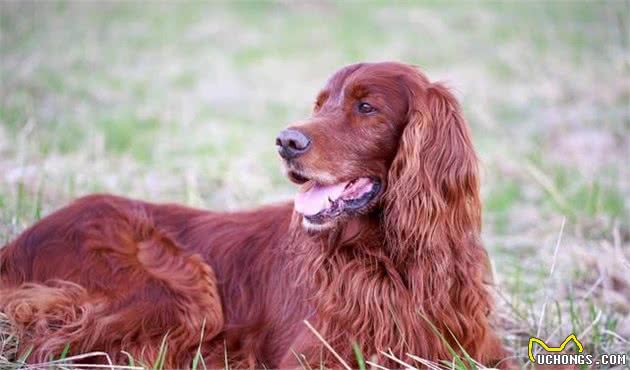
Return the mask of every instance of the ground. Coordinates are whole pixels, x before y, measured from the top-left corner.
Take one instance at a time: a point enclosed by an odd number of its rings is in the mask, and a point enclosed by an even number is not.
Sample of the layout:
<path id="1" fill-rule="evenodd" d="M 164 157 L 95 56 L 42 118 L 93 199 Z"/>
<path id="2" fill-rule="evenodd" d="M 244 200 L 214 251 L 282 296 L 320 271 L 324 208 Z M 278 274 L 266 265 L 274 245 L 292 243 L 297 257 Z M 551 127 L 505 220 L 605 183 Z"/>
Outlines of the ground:
<path id="1" fill-rule="evenodd" d="M 630 352 L 630 126 L 630 1 L 487 3 L 467 2 L 366 2 L 177 2 L 1 2 L 0 10 L 0 246 L 36 220 L 78 196 L 94 192 L 109 192 L 156 201 L 170 201 L 214 209 L 235 210 L 290 197 L 296 190 L 281 173 L 273 139 L 283 126 L 308 114 L 317 92 L 329 75 L 339 67 L 357 61 L 400 60 L 420 66 L 431 79 L 445 81 L 459 98 L 474 134 L 475 145 L 482 161 L 484 212 L 483 238 L 496 270 L 500 322 L 505 331 L 505 342 L 523 362 L 527 356 L 527 339 L 534 334 L 554 344 L 575 332 L 589 353 Z M 0 346 L 0 363 L 13 355 Z"/>

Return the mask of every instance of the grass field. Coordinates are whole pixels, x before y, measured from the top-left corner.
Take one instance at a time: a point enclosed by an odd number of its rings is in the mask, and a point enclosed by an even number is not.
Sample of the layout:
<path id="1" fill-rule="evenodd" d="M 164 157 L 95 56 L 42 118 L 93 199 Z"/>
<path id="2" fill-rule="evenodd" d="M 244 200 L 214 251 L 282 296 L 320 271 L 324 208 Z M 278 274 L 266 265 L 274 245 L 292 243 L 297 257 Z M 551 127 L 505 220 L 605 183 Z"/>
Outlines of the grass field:
<path id="1" fill-rule="evenodd" d="M 75 197 L 94 192 L 109 192 L 158 201 L 170 201 L 216 209 L 237 209 L 291 197 L 295 188 L 282 176 L 274 145 L 275 134 L 285 125 L 308 114 L 315 95 L 330 74 L 344 64 L 365 60 L 400 60 L 421 66 L 430 78 L 447 82 L 454 90 L 473 129 L 476 147 L 483 162 L 484 240 L 495 264 L 501 325 L 505 341 L 525 365 L 528 336 L 536 334 L 554 344 L 575 332 L 588 353 L 630 352 L 630 28 L 630 1 L 488 3 L 468 2 L 385 3 L 331 2 L 141 3 L 103 2 L 0 2 L 0 246 L 31 224 Z M 5 347 L 0 346 L 0 366 L 16 359 L 4 332 Z"/>

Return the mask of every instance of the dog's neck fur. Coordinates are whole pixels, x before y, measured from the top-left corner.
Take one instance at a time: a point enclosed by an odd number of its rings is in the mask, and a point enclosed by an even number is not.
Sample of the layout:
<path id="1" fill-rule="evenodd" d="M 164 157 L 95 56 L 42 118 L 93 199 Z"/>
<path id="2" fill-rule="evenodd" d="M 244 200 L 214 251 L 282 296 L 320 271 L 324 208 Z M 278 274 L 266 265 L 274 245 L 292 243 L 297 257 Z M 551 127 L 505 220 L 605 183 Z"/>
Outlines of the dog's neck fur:
<path id="1" fill-rule="evenodd" d="M 483 338 L 487 317 L 479 317 L 477 323 L 459 321 L 457 310 L 469 304 L 490 306 L 490 299 L 484 292 L 478 260 L 484 251 L 474 240 L 466 241 L 464 245 L 449 245 L 438 248 L 422 245 L 407 245 L 404 256 L 400 254 L 400 246 L 392 250 L 382 226 L 380 213 L 350 220 L 340 228 L 314 235 L 297 227 L 290 247 L 295 255 L 294 264 L 299 281 L 312 289 L 309 297 L 316 312 L 316 328 L 333 347 L 345 358 L 353 358 L 352 343 L 356 341 L 365 356 L 377 356 L 381 362 L 389 363 L 380 352 L 390 350 L 400 357 L 409 352 L 431 360 L 450 358 L 449 349 L 435 333 L 439 332 L 451 346 L 457 347 L 449 333 L 457 337 L 464 337 L 463 332 L 475 331 Z M 475 343 L 459 343 L 470 353 L 475 351 Z M 444 289 L 445 284 L 453 289 Z M 449 317 L 441 317 L 447 312 Z M 436 338 L 432 342 L 426 338 Z"/>

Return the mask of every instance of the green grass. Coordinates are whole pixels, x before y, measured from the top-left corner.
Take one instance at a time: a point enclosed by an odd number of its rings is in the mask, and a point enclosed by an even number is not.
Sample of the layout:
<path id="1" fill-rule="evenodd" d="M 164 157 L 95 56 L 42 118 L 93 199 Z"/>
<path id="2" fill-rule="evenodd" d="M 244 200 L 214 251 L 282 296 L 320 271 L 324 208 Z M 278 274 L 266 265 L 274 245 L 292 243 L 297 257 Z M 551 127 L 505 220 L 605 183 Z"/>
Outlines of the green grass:
<path id="1" fill-rule="evenodd" d="M 401 60 L 421 66 L 432 80 L 445 80 L 455 91 L 471 125 L 483 172 L 484 238 L 495 268 L 499 294 L 498 309 L 505 342 L 525 366 L 527 337 L 537 332 L 552 342 L 574 330 L 592 354 L 629 350 L 630 324 L 630 281 L 627 262 L 630 258 L 630 172 L 627 162 L 630 144 L 630 69 L 627 64 L 630 1 L 589 2 L 368 2 L 209 2 L 152 3 L 0 2 L 0 244 L 6 243 L 32 223 L 76 197 L 99 190 L 157 201 L 177 202 L 214 209 L 232 210 L 292 197 L 295 189 L 282 175 L 273 143 L 277 132 L 286 125 L 307 116 L 317 91 L 337 67 L 361 60 Z M 10 351 L 0 346 L 0 368 L 5 360 L 20 366 L 19 353 Z M 554 252 L 562 219 L 566 222 L 556 258 Z M 191 368 L 205 368 L 200 348 Z"/>

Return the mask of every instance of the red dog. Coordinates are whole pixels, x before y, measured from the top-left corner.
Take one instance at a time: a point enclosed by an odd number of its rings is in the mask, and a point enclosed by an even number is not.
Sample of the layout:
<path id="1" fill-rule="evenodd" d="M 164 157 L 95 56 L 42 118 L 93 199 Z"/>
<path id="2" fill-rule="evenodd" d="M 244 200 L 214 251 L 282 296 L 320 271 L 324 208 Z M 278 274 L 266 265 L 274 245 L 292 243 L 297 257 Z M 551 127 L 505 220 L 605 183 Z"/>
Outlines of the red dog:
<path id="1" fill-rule="evenodd" d="M 385 365 L 399 367 L 380 353 L 387 350 L 404 359 L 407 352 L 434 361 L 453 358 L 450 347 L 490 366 L 505 357 L 501 344 L 487 322 L 493 305 L 484 278 L 487 273 L 487 256 L 480 239 L 480 207 L 477 160 L 468 128 L 455 98 L 444 86 L 431 82 L 415 68 L 397 63 L 362 63 L 348 66 L 335 73 L 319 94 L 311 117 L 281 132 L 276 142 L 290 180 L 302 186 L 294 201 L 236 213 L 218 213 L 172 205 L 159 205 L 104 194 L 85 197 L 43 219 L 1 250 L 0 283 L 3 290 L 0 308 L 20 331 L 23 347 L 34 346 L 30 360 L 44 360 L 69 344 L 72 354 L 102 349 L 124 364 L 127 360 L 122 350 L 143 361 L 153 361 L 166 334 L 166 367 L 187 367 L 199 345 L 208 366 L 222 366 L 225 350 L 233 367 L 293 367 L 303 363 L 337 367 L 341 365 L 303 322 L 307 319 L 344 359 L 354 365 L 353 342 L 369 357 Z"/>

